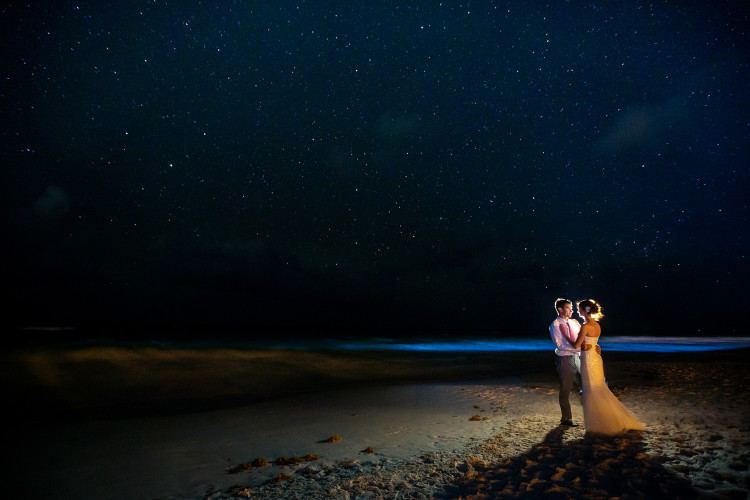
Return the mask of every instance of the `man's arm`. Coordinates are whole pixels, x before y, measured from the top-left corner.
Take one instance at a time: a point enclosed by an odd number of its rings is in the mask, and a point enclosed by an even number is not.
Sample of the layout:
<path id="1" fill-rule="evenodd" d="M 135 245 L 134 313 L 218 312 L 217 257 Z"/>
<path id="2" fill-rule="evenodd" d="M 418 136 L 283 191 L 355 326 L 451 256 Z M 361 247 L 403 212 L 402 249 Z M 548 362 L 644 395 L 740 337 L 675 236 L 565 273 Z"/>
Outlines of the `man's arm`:
<path id="1" fill-rule="evenodd" d="M 563 349 L 562 343 L 563 341 L 562 333 L 559 329 L 557 321 L 553 321 L 550 326 L 550 335 L 555 345 L 559 349 Z"/>

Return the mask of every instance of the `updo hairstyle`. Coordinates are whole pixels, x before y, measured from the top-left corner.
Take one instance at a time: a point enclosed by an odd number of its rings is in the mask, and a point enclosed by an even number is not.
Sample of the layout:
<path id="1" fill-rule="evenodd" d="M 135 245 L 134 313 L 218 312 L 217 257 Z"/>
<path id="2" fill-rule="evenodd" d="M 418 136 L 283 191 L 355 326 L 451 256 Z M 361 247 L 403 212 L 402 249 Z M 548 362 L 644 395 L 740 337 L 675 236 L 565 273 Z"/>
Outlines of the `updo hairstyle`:
<path id="1" fill-rule="evenodd" d="M 576 304 L 579 311 L 584 310 L 591 315 L 592 319 L 597 321 L 604 316 L 602 312 L 601 305 L 592 299 L 586 299 L 580 301 Z"/>

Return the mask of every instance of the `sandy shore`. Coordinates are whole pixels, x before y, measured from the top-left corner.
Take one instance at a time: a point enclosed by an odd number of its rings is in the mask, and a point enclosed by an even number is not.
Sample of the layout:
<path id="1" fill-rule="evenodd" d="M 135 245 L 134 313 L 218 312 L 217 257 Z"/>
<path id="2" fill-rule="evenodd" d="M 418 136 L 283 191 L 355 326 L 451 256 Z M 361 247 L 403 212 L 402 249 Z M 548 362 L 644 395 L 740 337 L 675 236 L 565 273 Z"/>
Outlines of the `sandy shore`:
<path id="1" fill-rule="evenodd" d="M 614 438 L 587 435 L 584 428 L 559 427 L 556 374 L 550 353 L 410 354 L 389 352 L 191 351 L 91 348 L 76 350 L 20 351 L 5 355 L 3 376 L 13 422 L 4 433 L 12 463 L 5 471 L 4 490 L 23 498 L 309 498 L 374 499 L 397 498 L 599 498 L 710 497 L 747 498 L 750 487 L 750 411 L 748 350 L 685 354 L 605 353 L 605 371 L 613 392 L 647 425 L 647 431 Z M 574 418 L 582 423 L 581 406 L 574 395 Z M 290 463 L 309 454 L 309 461 Z"/>

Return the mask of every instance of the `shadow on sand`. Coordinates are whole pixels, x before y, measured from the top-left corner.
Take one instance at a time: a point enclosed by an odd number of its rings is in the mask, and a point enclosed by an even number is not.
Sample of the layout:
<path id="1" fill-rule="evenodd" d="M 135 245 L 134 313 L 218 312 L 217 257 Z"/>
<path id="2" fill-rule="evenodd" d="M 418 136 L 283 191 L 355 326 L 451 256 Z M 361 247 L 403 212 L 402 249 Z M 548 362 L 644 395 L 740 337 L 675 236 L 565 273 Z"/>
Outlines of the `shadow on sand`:
<path id="1" fill-rule="evenodd" d="M 587 434 L 583 439 L 565 440 L 565 433 L 570 428 L 560 426 L 549 432 L 543 441 L 534 446 L 525 454 L 490 464 L 479 462 L 473 464 L 461 483 L 446 498 L 456 499 L 525 498 L 566 499 L 570 498 L 591 499 L 618 498 L 626 499 L 649 498 L 692 499 L 712 497 L 694 488 L 688 480 L 666 468 L 661 457 L 646 454 L 641 433 L 635 432 L 613 437 Z"/>

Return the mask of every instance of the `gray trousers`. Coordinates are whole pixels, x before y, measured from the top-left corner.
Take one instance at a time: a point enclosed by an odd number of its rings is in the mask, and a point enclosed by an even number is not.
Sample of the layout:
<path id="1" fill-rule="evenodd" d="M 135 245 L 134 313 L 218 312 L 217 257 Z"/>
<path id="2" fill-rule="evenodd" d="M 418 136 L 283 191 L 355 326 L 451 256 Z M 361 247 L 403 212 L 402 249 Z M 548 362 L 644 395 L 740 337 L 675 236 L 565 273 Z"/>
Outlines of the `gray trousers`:
<path id="1" fill-rule="evenodd" d="M 562 419 L 572 419 L 572 413 L 569 398 L 574 382 L 580 387 L 582 387 L 580 371 L 580 358 L 574 355 L 572 356 L 557 356 L 557 370 L 560 380 L 559 404 L 561 409 Z"/>

